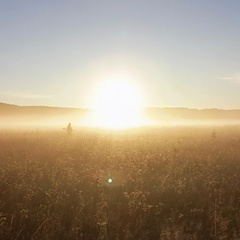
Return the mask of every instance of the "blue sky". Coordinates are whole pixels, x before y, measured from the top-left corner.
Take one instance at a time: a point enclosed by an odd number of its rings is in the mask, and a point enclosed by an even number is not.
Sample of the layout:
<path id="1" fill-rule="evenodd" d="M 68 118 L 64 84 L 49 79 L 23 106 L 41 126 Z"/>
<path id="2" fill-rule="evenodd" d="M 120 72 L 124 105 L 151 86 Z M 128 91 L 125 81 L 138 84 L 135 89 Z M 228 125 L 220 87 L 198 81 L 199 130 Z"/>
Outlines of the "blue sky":
<path id="1" fill-rule="evenodd" d="M 91 107 L 91 99 L 95 88 L 103 79 L 109 75 L 123 71 L 132 76 L 145 96 L 144 106 L 159 107 L 218 108 L 229 109 L 240 108 L 240 1 L 236 0 L 171 0 L 159 1 L 133 0 L 84 0 L 80 1 L 66 0 L 18 1 L 6 0 L 0 2 L 0 85 L 0 101 L 22 105 L 42 105 L 76 107 Z"/>

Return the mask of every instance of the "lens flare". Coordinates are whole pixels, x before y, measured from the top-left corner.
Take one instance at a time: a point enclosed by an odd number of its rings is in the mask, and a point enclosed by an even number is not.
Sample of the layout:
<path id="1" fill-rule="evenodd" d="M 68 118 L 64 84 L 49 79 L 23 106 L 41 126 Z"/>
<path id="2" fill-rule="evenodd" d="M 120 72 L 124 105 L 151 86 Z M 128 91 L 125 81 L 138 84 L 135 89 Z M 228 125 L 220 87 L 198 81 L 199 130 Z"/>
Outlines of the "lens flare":
<path id="1" fill-rule="evenodd" d="M 112 183 L 113 181 L 110 177 L 107 181 L 108 183 Z"/>

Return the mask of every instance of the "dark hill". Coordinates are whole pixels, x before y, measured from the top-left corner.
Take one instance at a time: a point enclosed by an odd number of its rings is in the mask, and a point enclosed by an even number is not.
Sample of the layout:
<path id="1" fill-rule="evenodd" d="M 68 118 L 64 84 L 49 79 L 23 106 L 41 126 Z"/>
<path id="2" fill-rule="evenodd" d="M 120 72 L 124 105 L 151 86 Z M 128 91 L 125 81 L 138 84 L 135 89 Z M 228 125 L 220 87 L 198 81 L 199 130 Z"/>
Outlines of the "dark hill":
<path id="1" fill-rule="evenodd" d="M 155 119 L 156 121 L 171 120 L 194 121 L 226 121 L 240 121 L 240 110 L 233 110 L 211 109 L 199 109 L 177 108 L 148 108 L 147 110 L 146 108 L 146 113 L 151 119 Z"/>
<path id="2" fill-rule="evenodd" d="M 69 122 L 74 121 L 74 122 L 79 121 L 86 116 L 89 110 L 85 109 L 71 108 L 53 107 L 41 106 L 21 106 L 8 104 L 4 103 L 0 103 L 0 126 L 14 126 L 25 125 L 29 126 L 34 125 L 34 126 L 39 125 L 64 125 Z"/>

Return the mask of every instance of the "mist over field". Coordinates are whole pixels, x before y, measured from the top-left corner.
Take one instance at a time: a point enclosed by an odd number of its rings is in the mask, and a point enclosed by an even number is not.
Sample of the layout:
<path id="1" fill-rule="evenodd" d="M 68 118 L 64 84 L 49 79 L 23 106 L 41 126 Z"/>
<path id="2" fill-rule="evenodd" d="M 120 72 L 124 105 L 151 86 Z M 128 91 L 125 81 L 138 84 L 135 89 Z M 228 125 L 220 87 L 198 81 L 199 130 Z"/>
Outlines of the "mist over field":
<path id="1" fill-rule="evenodd" d="M 44 128 L 60 128 L 65 126 L 70 121 L 76 128 L 85 127 L 98 127 L 91 118 L 93 110 L 89 109 L 68 108 L 41 106 L 22 106 L 0 103 L 0 120 L 1 128 Z M 209 126 L 220 125 L 236 125 L 240 124 L 240 110 L 204 109 L 172 108 L 147 108 L 142 110 L 144 115 L 148 122 L 144 123 L 143 126 L 156 126 L 154 127 L 174 126 L 211 125 Z"/>

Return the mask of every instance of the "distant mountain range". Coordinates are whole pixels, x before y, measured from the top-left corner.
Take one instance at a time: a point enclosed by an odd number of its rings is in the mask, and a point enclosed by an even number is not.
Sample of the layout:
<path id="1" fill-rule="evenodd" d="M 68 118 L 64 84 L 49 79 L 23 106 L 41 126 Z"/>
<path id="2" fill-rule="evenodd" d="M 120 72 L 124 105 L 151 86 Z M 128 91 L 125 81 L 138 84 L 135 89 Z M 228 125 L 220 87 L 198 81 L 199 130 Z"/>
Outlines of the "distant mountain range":
<path id="1" fill-rule="evenodd" d="M 34 116 L 38 115 L 41 116 L 47 116 L 64 115 L 71 114 L 75 112 L 82 114 L 86 113 L 90 110 L 85 109 L 73 108 L 53 107 L 45 106 L 22 106 L 4 103 L 0 103 L 0 117 L 7 116 L 18 116 L 20 117 L 21 115 Z"/>
<path id="2" fill-rule="evenodd" d="M 240 121 L 240 109 L 233 110 L 213 109 L 199 109 L 179 108 L 150 108 L 146 109 L 146 111 L 147 115 L 151 117 L 150 118 L 158 120 L 179 120 L 200 121 L 212 121 L 217 120 L 222 121 L 227 120 L 236 121 L 234 120 Z"/>
<path id="3" fill-rule="evenodd" d="M 34 125 L 32 126 L 51 125 L 64 125 L 71 121 L 76 122 L 76 121 L 80 122 L 80 120 L 84 118 L 90 111 L 86 109 L 68 108 L 57 107 L 39 106 L 21 106 L 3 103 L 0 103 L 0 127 L 17 126 L 29 126 Z"/>
<path id="4" fill-rule="evenodd" d="M 54 124 L 58 124 L 62 125 L 68 122 L 75 122 L 76 120 L 80 122 L 92 111 L 88 109 L 74 108 L 53 107 L 41 106 L 21 106 L 3 103 L 0 103 L 0 127 L 4 125 L 15 124 L 23 124 L 35 123 L 48 124 L 46 123 Z M 203 109 L 173 108 L 145 108 L 144 111 L 147 118 L 156 123 L 178 123 L 182 124 L 195 123 L 216 123 L 214 122 L 223 123 L 240 124 L 240 109 L 233 110 L 211 109 Z"/>

